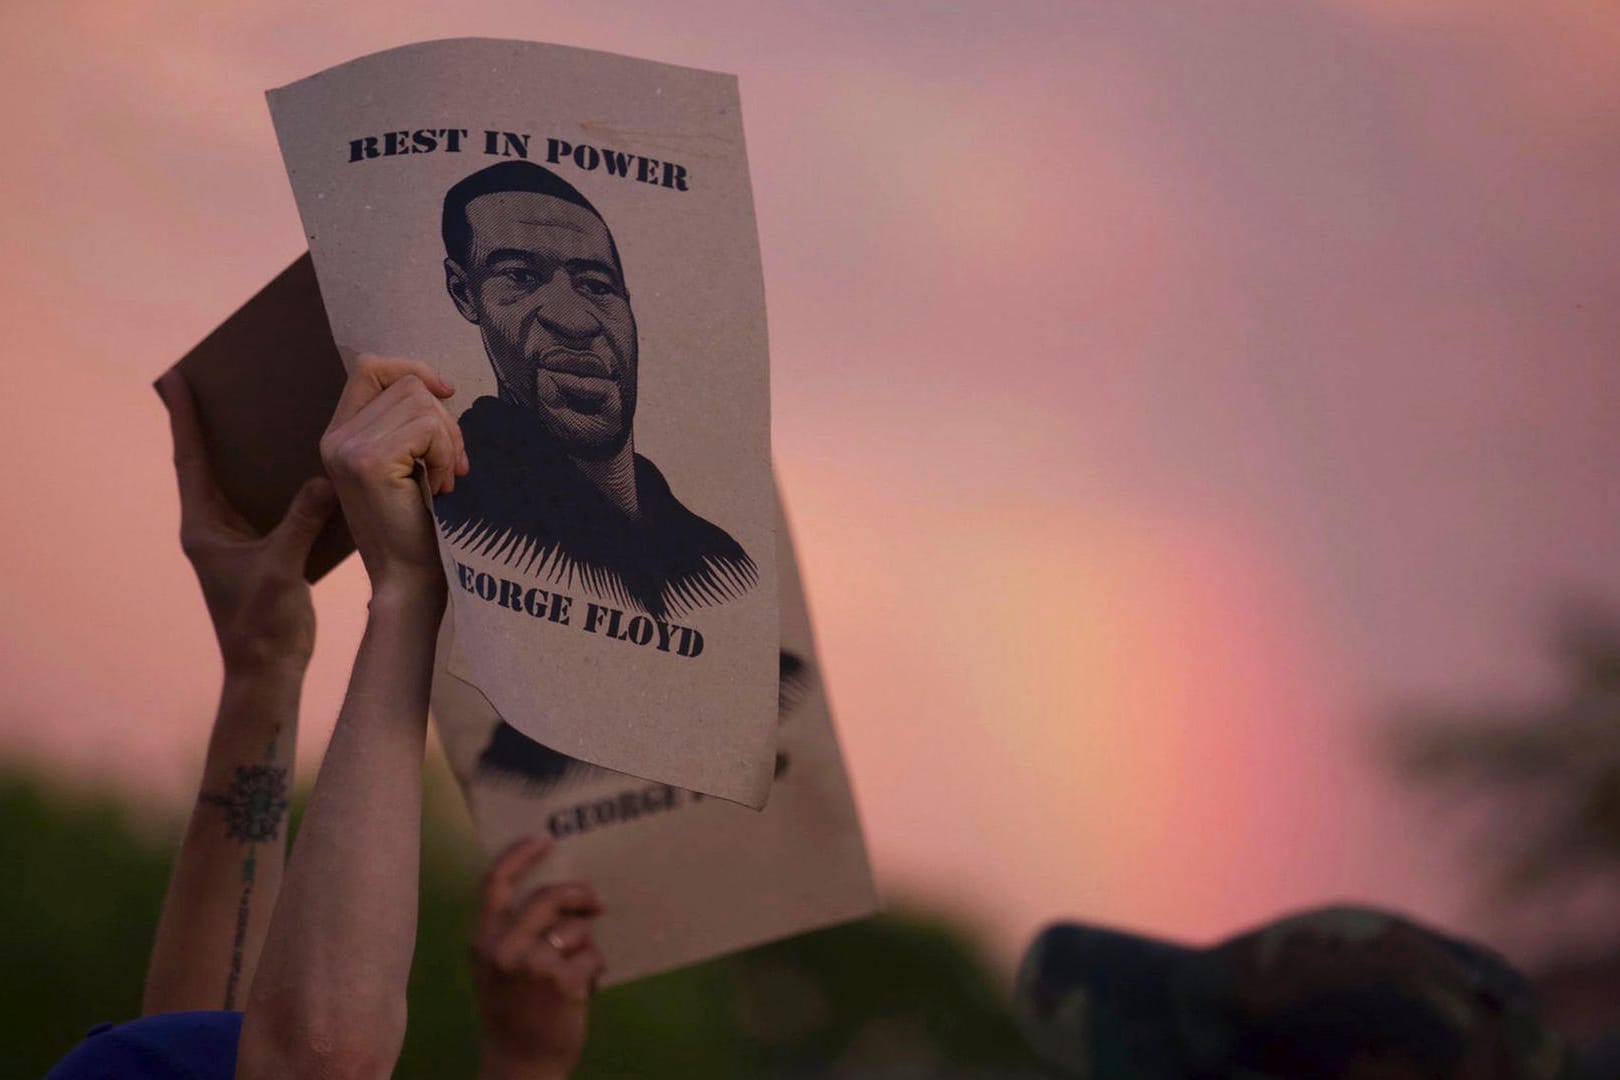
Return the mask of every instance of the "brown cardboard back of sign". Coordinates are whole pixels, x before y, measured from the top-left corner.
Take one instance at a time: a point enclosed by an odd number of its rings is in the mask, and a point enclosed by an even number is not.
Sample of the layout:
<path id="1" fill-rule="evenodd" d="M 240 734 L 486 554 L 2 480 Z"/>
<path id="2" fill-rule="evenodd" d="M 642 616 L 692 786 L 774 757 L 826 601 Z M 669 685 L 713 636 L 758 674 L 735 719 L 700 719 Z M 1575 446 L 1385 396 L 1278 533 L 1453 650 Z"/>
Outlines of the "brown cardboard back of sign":
<path id="1" fill-rule="evenodd" d="M 216 479 L 231 504 L 261 533 L 276 525 L 305 479 L 322 474 L 318 445 L 347 378 L 321 298 L 310 255 L 305 252 L 177 363 L 195 397 Z M 355 549 L 340 513 L 335 515 L 314 545 L 305 572 L 309 581 L 317 581 Z"/>

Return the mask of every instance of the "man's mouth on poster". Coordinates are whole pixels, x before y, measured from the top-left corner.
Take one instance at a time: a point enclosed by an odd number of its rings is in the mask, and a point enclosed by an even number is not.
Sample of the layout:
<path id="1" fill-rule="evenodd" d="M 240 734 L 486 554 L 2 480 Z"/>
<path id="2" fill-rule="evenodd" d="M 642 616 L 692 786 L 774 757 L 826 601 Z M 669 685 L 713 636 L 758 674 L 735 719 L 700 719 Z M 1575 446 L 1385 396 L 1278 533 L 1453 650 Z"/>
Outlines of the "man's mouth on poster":
<path id="1" fill-rule="evenodd" d="M 542 403 L 553 408 L 565 408 L 573 412 L 593 416 L 616 411 L 619 394 L 616 366 L 613 362 L 595 353 L 555 347 L 542 354 L 536 369 L 536 397 Z"/>
<path id="2" fill-rule="evenodd" d="M 545 351 L 540 358 L 539 367 L 544 371 L 587 379 L 611 380 L 615 378 L 615 364 L 594 352 L 577 350 L 562 346 L 556 346 Z"/>
<path id="3" fill-rule="evenodd" d="M 540 354 L 534 369 L 533 393 L 539 412 L 553 432 L 573 451 L 594 456 L 617 448 L 625 438 L 627 395 L 620 381 L 624 376 L 624 367 L 612 353 L 553 346 Z"/>

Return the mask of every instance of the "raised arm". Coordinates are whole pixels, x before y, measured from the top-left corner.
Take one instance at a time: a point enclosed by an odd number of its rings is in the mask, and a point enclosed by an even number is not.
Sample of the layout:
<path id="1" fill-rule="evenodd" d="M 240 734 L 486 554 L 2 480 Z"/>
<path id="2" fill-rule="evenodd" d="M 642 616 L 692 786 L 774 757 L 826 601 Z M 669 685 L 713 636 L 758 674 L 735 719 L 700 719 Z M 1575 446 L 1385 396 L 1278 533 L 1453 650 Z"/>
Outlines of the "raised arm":
<path id="1" fill-rule="evenodd" d="M 315 618 L 303 569 L 310 547 L 335 505 L 330 484 L 323 478 L 304 485 L 280 525 L 262 537 L 226 502 L 211 473 L 190 389 L 177 370 L 160 379 L 159 391 L 169 410 L 181 504 L 181 542 L 199 580 L 222 655 L 223 687 L 207 750 L 199 793 L 173 866 L 149 964 L 143 999 L 143 1014 L 241 1007 L 252 978 L 283 871 L 287 802 L 292 783 L 299 696 L 314 640 Z"/>
<path id="2" fill-rule="evenodd" d="M 323 458 L 373 586 L 369 617 L 345 699 L 276 906 L 245 1015 L 237 1068 L 239 1078 L 389 1076 L 405 1035 L 405 992 L 416 932 L 422 760 L 435 637 L 447 595 L 433 524 L 414 470 L 420 460 L 432 491 L 448 491 L 467 466 L 458 428 L 439 402 L 452 388 L 427 365 L 362 357 L 322 441 Z"/>

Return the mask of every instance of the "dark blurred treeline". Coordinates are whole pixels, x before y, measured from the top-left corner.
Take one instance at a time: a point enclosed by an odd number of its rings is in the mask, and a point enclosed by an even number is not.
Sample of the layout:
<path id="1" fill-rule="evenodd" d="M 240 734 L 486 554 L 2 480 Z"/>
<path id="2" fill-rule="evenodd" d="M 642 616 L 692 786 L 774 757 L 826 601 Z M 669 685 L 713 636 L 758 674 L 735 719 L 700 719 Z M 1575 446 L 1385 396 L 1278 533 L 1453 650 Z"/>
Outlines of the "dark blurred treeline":
<path id="1" fill-rule="evenodd" d="M 1540 702 L 1499 705 L 1426 705 L 1405 710 L 1398 725 L 1398 759 L 1408 775 L 1424 786 L 1452 793 L 1473 812 L 1472 858 L 1479 869 L 1482 896 L 1510 932 L 1532 935 L 1542 956 L 1530 972 L 1549 1020 L 1577 1042 L 1602 1040 L 1614 1074 L 1620 1074 L 1620 613 L 1587 600 L 1565 605 L 1554 624 L 1553 653 L 1563 673 L 1563 688 Z"/>
<path id="2" fill-rule="evenodd" d="M 1004 993 L 966 934 L 942 921 L 915 916 L 890 915 L 765 947 L 602 993 L 580 1077 L 1035 1076 L 1034 1069 L 1013 1024 Z M 0 894 L 0 1078 L 38 1078 L 96 1022 L 136 1016 L 148 950 L 180 825 L 151 827 L 109 796 L 68 791 L 19 770 L 0 768 L 0 863 L 8 880 Z M 465 941 L 476 883 L 458 794 L 443 778 L 428 785 L 419 940 L 409 993 L 409 1032 L 397 1077 L 470 1077 L 476 1072 L 476 1026 Z"/>

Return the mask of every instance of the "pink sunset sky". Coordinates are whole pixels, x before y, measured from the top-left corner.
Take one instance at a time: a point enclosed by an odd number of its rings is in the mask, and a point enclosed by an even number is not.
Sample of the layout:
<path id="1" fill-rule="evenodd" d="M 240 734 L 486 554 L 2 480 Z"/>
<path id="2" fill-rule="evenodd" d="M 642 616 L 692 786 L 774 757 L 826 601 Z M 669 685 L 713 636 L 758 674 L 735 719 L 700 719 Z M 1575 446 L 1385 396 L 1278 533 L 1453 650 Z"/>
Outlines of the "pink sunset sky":
<path id="1" fill-rule="evenodd" d="M 1604 4 L 1421 0 L 900 4 L 142 4 L 119 1 L 0 8 L 0 81 L 6 92 L 3 411 L 15 488 L 4 536 L 0 760 L 119 788 L 148 807 L 183 808 L 198 765 L 220 673 L 201 599 L 180 551 L 165 418 L 149 382 L 303 249 L 262 92 L 360 54 L 416 40 L 475 35 L 558 41 L 740 75 L 770 309 L 777 456 L 805 568 L 833 702 L 885 894 L 960 913 L 985 930 L 1003 962 L 1041 922 L 1061 914 L 1202 940 L 1297 905 L 1342 898 L 1378 901 L 1463 930 L 1487 931 L 1452 823 L 1393 779 L 1381 750 L 1393 708 L 1408 701 L 1536 701 L 1559 687 L 1545 632 L 1560 598 L 1620 598 L 1620 9 Z M 323 750 L 362 623 L 366 580 L 352 561 L 316 590 L 322 635 L 306 698 L 301 750 L 311 768 Z"/>

